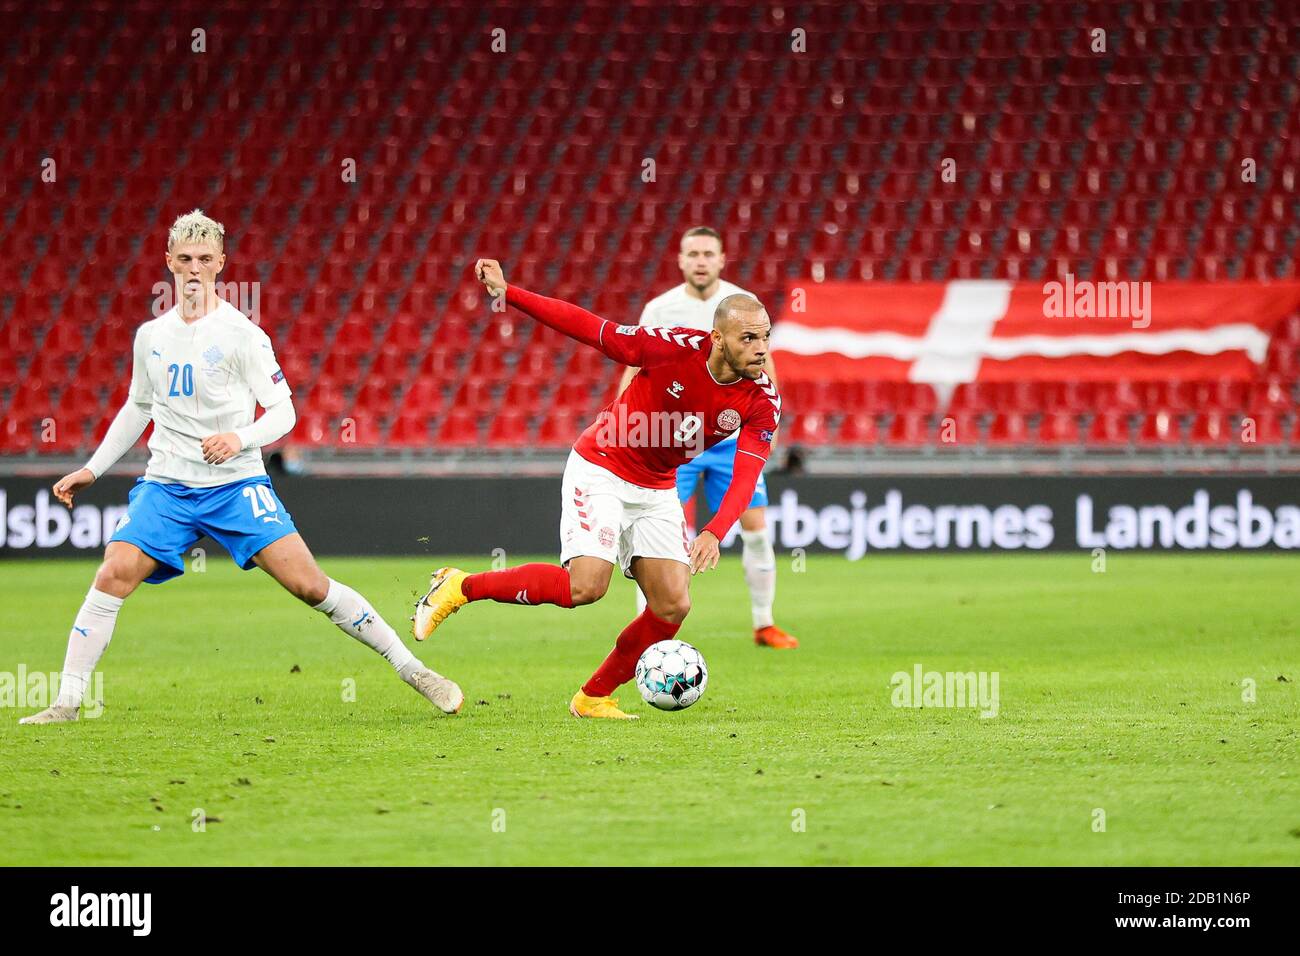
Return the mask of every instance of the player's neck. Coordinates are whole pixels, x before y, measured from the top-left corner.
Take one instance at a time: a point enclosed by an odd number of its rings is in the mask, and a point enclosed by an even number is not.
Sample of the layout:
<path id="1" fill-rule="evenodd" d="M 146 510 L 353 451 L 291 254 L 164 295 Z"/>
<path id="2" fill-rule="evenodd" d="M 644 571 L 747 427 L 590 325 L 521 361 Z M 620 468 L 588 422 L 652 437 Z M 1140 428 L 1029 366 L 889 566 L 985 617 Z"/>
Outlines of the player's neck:
<path id="1" fill-rule="evenodd" d="M 686 294 L 690 297 L 695 298 L 701 301 L 705 301 L 712 297 L 718 290 L 720 286 L 720 278 L 715 280 L 708 286 L 702 290 L 697 289 L 694 285 L 689 282 L 684 283 Z"/>
<path id="2" fill-rule="evenodd" d="M 202 300 L 191 304 L 183 295 L 179 301 L 178 315 L 185 324 L 189 325 L 216 311 L 219 306 L 220 297 L 216 295 L 214 290 L 210 295 L 205 289 Z"/>
<path id="3" fill-rule="evenodd" d="M 712 377 L 718 384 L 725 385 L 739 381 L 742 376 L 731 368 L 726 362 L 720 350 L 714 347 L 707 360 L 707 366 Z"/>

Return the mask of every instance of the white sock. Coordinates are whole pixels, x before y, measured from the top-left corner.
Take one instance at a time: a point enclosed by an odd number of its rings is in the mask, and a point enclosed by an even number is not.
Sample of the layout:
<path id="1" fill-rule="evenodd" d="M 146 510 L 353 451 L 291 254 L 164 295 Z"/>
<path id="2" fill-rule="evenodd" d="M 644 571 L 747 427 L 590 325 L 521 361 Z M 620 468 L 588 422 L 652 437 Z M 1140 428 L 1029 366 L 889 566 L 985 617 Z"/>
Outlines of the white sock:
<path id="1" fill-rule="evenodd" d="M 415 671 L 424 666 L 403 643 L 393 629 L 358 592 L 330 578 L 326 599 L 314 607 L 328 616 L 330 620 L 344 632 L 381 654 L 405 681 Z"/>
<path id="2" fill-rule="evenodd" d="M 776 557 L 766 529 L 751 531 L 742 530 L 740 534 L 743 542 L 742 562 L 746 581 L 750 591 L 753 626 L 757 629 L 774 624 L 772 609 L 774 601 L 776 584 Z"/>
<path id="3" fill-rule="evenodd" d="M 81 705 L 94 670 L 111 640 L 118 613 L 125 600 L 92 588 L 88 592 L 70 633 L 56 706 L 77 707 Z"/>

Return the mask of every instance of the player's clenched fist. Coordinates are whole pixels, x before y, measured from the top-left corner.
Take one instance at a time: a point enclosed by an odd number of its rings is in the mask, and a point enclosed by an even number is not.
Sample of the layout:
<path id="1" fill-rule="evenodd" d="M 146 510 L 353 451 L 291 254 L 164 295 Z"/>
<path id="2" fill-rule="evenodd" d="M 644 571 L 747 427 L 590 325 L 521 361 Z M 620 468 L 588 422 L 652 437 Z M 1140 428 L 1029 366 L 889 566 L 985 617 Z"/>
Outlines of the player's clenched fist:
<path id="1" fill-rule="evenodd" d="M 703 530 L 692 543 L 689 557 L 691 574 L 697 574 L 717 567 L 720 558 L 719 539 L 711 532 Z"/>
<path id="2" fill-rule="evenodd" d="M 497 260 L 491 259 L 478 259 L 475 268 L 476 276 L 485 286 L 489 294 L 494 297 L 503 293 L 506 288 L 506 284 L 501 266 Z"/>
<path id="3" fill-rule="evenodd" d="M 242 451 L 242 442 L 236 433 L 230 432 L 210 436 L 202 441 L 204 460 L 210 464 L 220 464 Z"/>
<path id="4" fill-rule="evenodd" d="M 82 468 L 77 471 L 69 474 L 60 479 L 53 487 L 53 496 L 71 510 L 75 494 L 94 483 L 96 477 L 88 468 Z"/>

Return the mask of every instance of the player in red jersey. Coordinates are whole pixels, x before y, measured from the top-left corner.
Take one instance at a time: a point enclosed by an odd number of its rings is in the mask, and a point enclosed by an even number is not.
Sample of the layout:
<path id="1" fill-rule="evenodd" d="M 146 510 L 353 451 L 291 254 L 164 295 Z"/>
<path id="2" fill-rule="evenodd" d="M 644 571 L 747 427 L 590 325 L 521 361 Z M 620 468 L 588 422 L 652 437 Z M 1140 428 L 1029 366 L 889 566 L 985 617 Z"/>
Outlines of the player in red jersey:
<path id="1" fill-rule="evenodd" d="M 474 574 L 448 567 L 435 571 L 428 593 L 417 603 L 412 634 L 424 641 L 446 617 L 470 601 L 485 600 L 529 605 L 548 603 L 568 608 L 593 603 L 605 595 L 616 564 L 641 587 L 649 606 L 620 633 L 613 650 L 570 702 L 573 716 L 629 719 L 610 693 L 632 677 L 638 657 L 651 644 L 674 637 L 689 611 L 689 577 L 718 566 L 720 541 L 748 505 L 768 455 L 780 415 L 781 398 L 764 371 L 772 326 L 759 301 L 747 295 L 730 295 L 718 304 L 713 331 L 620 326 L 571 304 L 507 285 L 498 261 L 481 258 L 475 267 L 489 294 L 623 364 L 641 368 L 630 384 L 582 433 L 569 457 L 563 478 L 560 565 L 534 564 Z M 676 489 L 676 468 L 738 431 L 737 452 L 732 481 L 713 518 L 691 543 Z"/>

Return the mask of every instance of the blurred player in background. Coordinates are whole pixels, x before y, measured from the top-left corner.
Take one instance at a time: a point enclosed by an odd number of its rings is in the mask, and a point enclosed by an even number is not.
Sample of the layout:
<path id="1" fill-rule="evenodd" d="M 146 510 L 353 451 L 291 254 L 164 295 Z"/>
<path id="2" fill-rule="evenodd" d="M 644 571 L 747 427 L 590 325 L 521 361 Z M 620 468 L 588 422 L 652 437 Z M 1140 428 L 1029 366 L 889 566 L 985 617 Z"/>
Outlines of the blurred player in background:
<path id="1" fill-rule="evenodd" d="M 534 564 L 474 574 L 449 567 L 436 570 L 428 592 L 416 605 L 412 634 L 421 641 L 463 604 L 484 599 L 524 605 L 553 604 L 566 608 L 593 603 L 605 595 L 616 564 L 641 587 L 649 605 L 623 630 L 607 658 L 570 701 L 570 712 L 577 717 L 629 719 L 610 692 L 633 677 L 636 664 L 646 647 L 675 637 L 690 609 L 689 575 L 717 566 L 720 542 L 751 500 L 780 418 L 780 397 L 764 371 L 772 327 L 761 303 L 744 293 L 719 300 L 710 331 L 621 326 L 565 302 L 507 285 L 498 262 L 481 258 L 475 272 L 491 295 L 623 364 L 641 367 L 633 381 L 576 440 L 563 476 L 560 565 Z M 737 433 L 734 474 L 712 520 L 691 543 L 675 486 L 678 467 Z"/>
<path id="2" fill-rule="evenodd" d="M 684 327 L 707 331 L 713 328 L 716 305 L 726 296 L 751 293 L 719 277 L 726 262 L 720 234 L 708 227 L 694 227 L 683 234 L 677 260 L 685 281 L 647 303 L 638 322 L 642 327 Z M 743 572 L 751 597 L 751 611 L 756 645 L 785 649 L 798 648 L 798 640 L 774 625 L 773 611 L 776 585 L 776 556 L 768 535 L 765 511 L 768 501 L 765 479 L 760 475 L 754 496 L 740 518 Z M 677 469 L 677 490 L 683 506 L 690 501 L 701 478 L 709 508 L 715 511 L 731 481 L 737 446 L 733 436 Z M 630 366 L 623 371 L 618 390 L 622 394 L 639 370 Z M 766 356 L 765 371 L 774 384 L 778 383 L 770 353 Z M 645 610 L 645 595 L 637 588 L 638 610 Z"/>
<path id="3" fill-rule="evenodd" d="M 459 711 L 464 697 L 457 685 L 423 665 L 363 596 L 323 573 L 269 482 L 259 448 L 287 435 L 297 421 L 290 390 L 265 332 L 216 293 L 216 278 L 224 266 L 224 228 L 197 209 L 176 219 L 168 235 L 166 263 L 173 274 L 177 305 L 140 327 L 135 337 L 131 386 L 127 400 L 87 465 L 56 482 L 53 495 L 71 509 L 75 495 L 95 482 L 154 424 L 147 471 L 130 492 L 128 513 L 114 534 L 71 631 L 57 699 L 50 707 L 19 722 L 29 725 L 76 721 L 92 674 L 110 641 L 122 603 L 143 582 L 160 584 L 183 574 L 187 550 L 206 533 L 218 542 L 244 570 L 260 567 L 289 592 L 327 616 L 340 629 L 385 657 L 402 679 L 447 714 Z M 255 402 L 266 410 L 255 422 Z"/>

